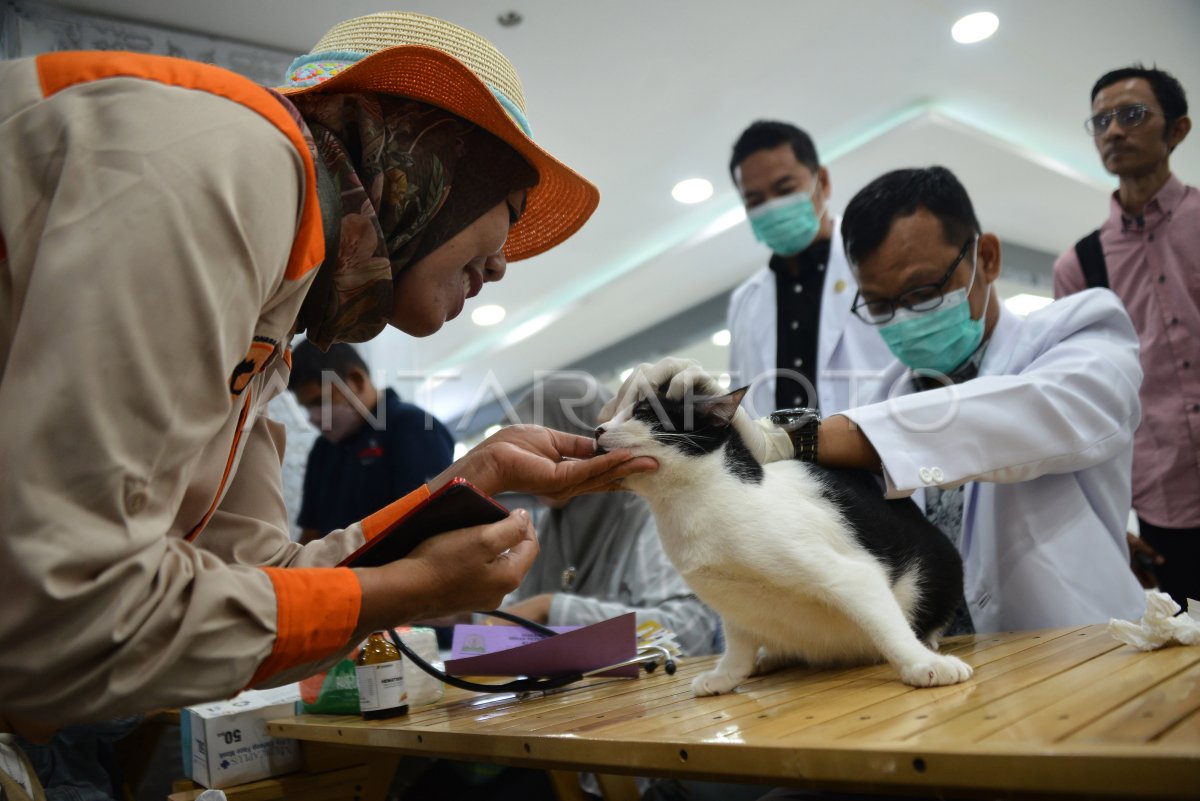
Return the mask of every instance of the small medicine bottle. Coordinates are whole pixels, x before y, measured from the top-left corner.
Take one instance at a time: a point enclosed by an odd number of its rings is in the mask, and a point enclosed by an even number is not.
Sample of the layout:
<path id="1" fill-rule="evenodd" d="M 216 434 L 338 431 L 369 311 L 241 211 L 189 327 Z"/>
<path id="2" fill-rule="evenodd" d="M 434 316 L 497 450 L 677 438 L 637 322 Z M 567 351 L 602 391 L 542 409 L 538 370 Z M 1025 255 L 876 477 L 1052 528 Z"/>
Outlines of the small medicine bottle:
<path id="1" fill-rule="evenodd" d="M 356 678 L 362 717 L 368 720 L 394 717 L 408 713 L 407 694 L 404 681 L 403 666 L 400 653 L 394 644 L 388 641 L 383 632 L 373 632 L 361 649 L 356 661 Z"/>

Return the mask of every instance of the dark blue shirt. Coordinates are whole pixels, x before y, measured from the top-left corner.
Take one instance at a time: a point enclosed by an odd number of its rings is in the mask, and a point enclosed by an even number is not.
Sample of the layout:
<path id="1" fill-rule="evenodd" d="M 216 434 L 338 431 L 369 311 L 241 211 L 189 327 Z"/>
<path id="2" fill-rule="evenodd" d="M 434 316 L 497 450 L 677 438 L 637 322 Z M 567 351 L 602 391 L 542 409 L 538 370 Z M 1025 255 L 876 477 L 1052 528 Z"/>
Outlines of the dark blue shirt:
<path id="1" fill-rule="evenodd" d="M 368 420 L 353 434 L 337 444 L 318 436 L 309 455 L 305 476 L 304 491 L 298 523 L 302 528 L 316 530 L 322 535 L 361 520 L 420 486 L 449 466 L 453 460 L 454 439 L 444 425 L 417 406 L 402 402 L 392 389 L 385 391 L 385 410 L 379 431 Z"/>

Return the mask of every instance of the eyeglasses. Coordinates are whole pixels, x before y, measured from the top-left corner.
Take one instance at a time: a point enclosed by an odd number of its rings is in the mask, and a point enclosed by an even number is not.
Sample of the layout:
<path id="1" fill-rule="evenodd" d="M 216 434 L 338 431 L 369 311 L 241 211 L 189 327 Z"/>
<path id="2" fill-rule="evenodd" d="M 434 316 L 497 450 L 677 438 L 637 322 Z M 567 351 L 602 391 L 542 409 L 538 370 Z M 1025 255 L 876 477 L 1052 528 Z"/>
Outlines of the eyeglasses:
<path id="1" fill-rule="evenodd" d="M 870 325 L 881 325 L 893 319 L 897 306 L 920 312 L 932 310 L 940 306 L 944 298 L 944 288 L 976 239 L 973 234 L 964 244 L 944 275 L 938 282 L 915 287 L 906 291 L 896 298 L 867 301 L 861 299 L 861 292 L 857 292 L 851 310 L 859 319 Z"/>
<path id="2" fill-rule="evenodd" d="M 1148 117 L 1156 113 L 1144 104 L 1136 103 L 1115 108 L 1095 115 L 1086 120 L 1084 124 L 1085 129 L 1091 136 L 1098 136 L 1106 132 L 1115 119 L 1121 128 L 1128 129 L 1137 127 L 1145 123 Z"/>

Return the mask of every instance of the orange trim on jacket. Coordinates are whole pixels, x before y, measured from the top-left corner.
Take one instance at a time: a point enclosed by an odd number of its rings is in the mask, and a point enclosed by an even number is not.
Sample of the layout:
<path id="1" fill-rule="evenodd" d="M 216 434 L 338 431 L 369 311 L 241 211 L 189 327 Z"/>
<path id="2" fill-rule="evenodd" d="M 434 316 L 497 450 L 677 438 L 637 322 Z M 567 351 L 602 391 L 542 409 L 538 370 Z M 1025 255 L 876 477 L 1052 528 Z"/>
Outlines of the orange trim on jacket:
<path id="1" fill-rule="evenodd" d="M 222 68 L 187 60 L 162 56 L 119 52 L 100 52 L 77 51 L 41 54 L 35 58 L 43 95 L 47 97 L 77 84 L 114 77 L 129 77 L 155 81 L 168 85 L 209 92 L 245 106 L 276 126 L 289 140 L 301 156 L 305 175 L 305 190 L 299 225 L 285 273 L 286 279 L 297 280 L 320 265 L 324 258 L 324 236 L 316 187 L 316 175 L 311 153 L 295 122 L 281 103 L 264 88 L 241 76 Z"/>
<path id="2" fill-rule="evenodd" d="M 394 502 L 374 513 L 361 521 L 361 525 L 365 541 L 371 541 L 390 526 L 404 517 L 414 508 L 429 497 L 430 493 L 427 485 L 422 485 Z"/>
<path id="3" fill-rule="evenodd" d="M 361 584 L 350 568 L 262 568 L 273 583 L 277 601 L 276 637 L 272 653 L 259 667 L 247 686 L 252 686 L 287 669 L 326 657 L 347 645 L 357 627 L 362 597 Z"/>
<path id="4" fill-rule="evenodd" d="M 185 540 L 191 542 L 199 535 L 213 515 L 223 496 L 223 491 L 232 471 L 234 461 L 243 432 L 247 416 L 251 405 L 253 394 L 252 390 L 247 389 L 244 405 L 238 419 L 232 443 L 224 470 L 219 484 L 210 507 L 198 524 L 185 536 Z"/>

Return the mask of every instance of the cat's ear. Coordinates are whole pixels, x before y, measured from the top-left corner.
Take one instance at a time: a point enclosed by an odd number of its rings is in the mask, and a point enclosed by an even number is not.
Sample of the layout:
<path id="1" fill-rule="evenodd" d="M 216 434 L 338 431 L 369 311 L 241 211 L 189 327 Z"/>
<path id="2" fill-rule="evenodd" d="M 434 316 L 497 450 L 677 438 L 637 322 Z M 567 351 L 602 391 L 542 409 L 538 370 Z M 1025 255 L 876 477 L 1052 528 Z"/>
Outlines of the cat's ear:
<path id="1" fill-rule="evenodd" d="M 726 395 L 700 400 L 696 402 L 696 410 L 703 415 L 714 417 L 725 424 L 730 424 L 741 402 L 750 387 L 746 386 L 733 391 Z"/>

